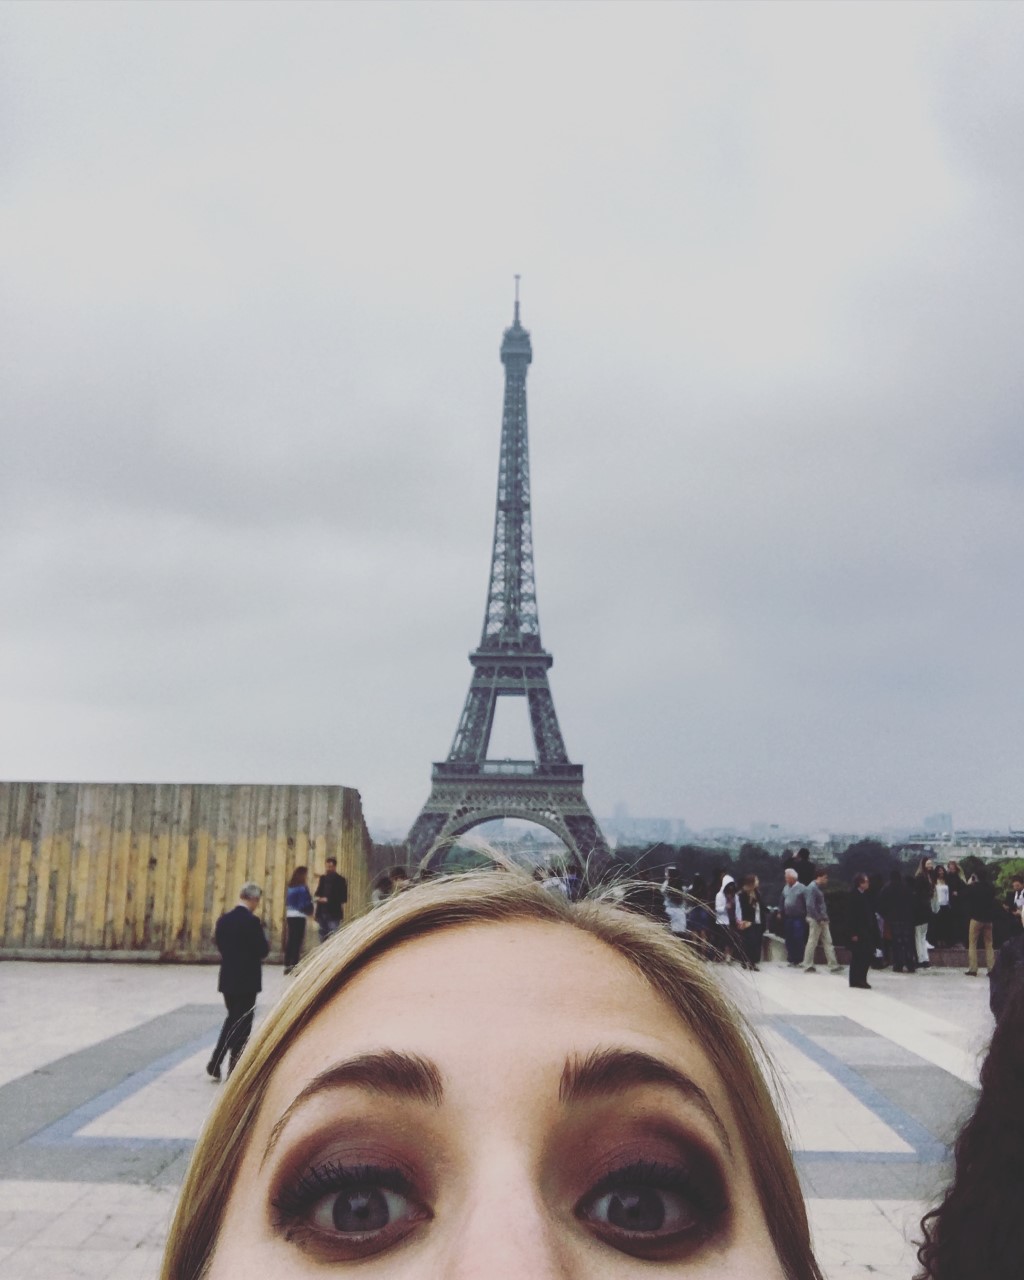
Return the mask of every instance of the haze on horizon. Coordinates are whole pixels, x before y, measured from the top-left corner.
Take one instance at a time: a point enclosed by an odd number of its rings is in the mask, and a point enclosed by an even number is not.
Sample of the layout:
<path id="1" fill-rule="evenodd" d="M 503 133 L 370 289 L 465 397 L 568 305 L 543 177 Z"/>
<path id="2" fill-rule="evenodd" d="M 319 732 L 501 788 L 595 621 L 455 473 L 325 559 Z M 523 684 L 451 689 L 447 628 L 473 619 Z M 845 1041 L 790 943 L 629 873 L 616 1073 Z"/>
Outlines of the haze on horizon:
<path id="1" fill-rule="evenodd" d="M 561 727 L 594 811 L 684 816 L 693 827 L 768 821 L 845 830 L 917 824 L 926 812 L 951 810 L 959 826 L 1024 826 L 1021 561 L 1024 122 L 1024 10 L 1020 5 L 700 4 L 112 4 L 81 1 L 0 9 L 0 96 L 5 124 L 0 225 L 3 463 L 0 473 L 0 778 L 127 781 L 335 782 L 359 787 L 371 825 L 402 828 L 414 819 L 455 730 L 483 617 L 503 394 L 498 349 L 518 271 L 535 356 L 529 379 L 533 515 L 541 628 Z"/>

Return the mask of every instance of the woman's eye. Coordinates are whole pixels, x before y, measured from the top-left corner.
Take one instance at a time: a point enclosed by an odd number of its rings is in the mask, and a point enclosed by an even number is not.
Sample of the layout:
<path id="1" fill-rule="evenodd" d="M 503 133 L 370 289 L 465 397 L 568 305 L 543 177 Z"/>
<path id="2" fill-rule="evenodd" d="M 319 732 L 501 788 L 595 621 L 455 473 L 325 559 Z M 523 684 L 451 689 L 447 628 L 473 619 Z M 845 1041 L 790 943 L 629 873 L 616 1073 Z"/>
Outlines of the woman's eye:
<path id="1" fill-rule="evenodd" d="M 310 1224 L 322 1232 L 334 1231 L 347 1235 L 365 1235 L 382 1231 L 391 1226 L 416 1219 L 420 1215 L 416 1207 L 401 1192 L 377 1186 L 360 1186 L 339 1191 L 321 1197 L 312 1208 L 309 1217 Z"/>
<path id="2" fill-rule="evenodd" d="M 729 1207 L 723 1180 L 709 1161 L 697 1160 L 687 1169 L 643 1161 L 613 1172 L 601 1180 L 577 1205 L 576 1214 L 600 1239 L 624 1252 L 653 1259 L 680 1255 L 700 1246 L 724 1225 Z"/>
<path id="3" fill-rule="evenodd" d="M 297 1182 L 280 1193 L 272 1202 L 274 1227 L 290 1242 L 326 1260 L 346 1260 L 373 1255 L 401 1242 L 419 1223 L 431 1218 L 430 1210 L 418 1199 L 409 1180 L 395 1168 L 347 1167 L 329 1162 L 302 1175 Z"/>
<path id="4" fill-rule="evenodd" d="M 671 1235 L 693 1229 L 700 1221 L 700 1216 L 691 1202 L 681 1193 L 667 1189 L 637 1187 L 606 1192 L 588 1205 L 582 1215 L 586 1220 L 598 1225 L 604 1225 L 634 1234 L 658 1234 Z"/>

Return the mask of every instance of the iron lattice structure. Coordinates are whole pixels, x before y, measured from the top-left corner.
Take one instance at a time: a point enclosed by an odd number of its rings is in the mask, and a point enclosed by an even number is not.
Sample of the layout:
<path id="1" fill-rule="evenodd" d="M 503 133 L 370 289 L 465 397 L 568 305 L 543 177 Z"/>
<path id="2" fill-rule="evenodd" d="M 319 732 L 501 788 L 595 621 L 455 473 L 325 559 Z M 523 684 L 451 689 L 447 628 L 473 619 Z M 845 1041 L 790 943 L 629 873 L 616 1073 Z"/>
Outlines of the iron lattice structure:
<path id="1" fill-rule="evenodd" d="M 513 325 L 504 332 L 500 355 L 506 373 L 494 535 L 486 610 L 480 645 L 469 657 L 474 673 L 448 758 L 433 765 L 431 794 L 407 837 L 412 861 L 424 865 L 438 848 L 448 846 L 457 836 L 490 819 L 512 817 L 534 821 L 556 834 L 582 864 L 595 854 L 607 856 L 607 846 L 583 793 L 583 766 L 569 762 L 547 677 L 553 658 L 542 648 L 536 595 L 531 516 L 526 391 L 527 370 L 533 358 L 529 333 L 521 326 L 517 287 Z M 498 698 L 512 696 L 527 699 L 535 753 L 534 760 L 488 760 L 487 755 Z"/>

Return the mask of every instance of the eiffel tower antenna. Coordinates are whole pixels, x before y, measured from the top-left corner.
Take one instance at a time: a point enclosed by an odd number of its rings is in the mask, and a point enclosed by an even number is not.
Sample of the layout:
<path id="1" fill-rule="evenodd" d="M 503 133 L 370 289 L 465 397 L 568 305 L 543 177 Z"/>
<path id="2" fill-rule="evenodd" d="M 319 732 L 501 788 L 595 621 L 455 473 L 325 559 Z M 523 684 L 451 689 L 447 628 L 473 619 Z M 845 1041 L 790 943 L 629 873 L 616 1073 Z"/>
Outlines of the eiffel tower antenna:
<path id="1" fill-rule="evenodd" d="M 519 274 L 515 276 L 514 322 L 504 333 L 499 355 L 506 371 L 497 493 L 490 576 L 480 646 L 469 655 L 474 674 L 447 760 L 433 765 L 431 794 L 407 837 L 411 860 L 424 865 L 456 838 L 477 825 L 496 818 L 515 817 L 538 823 L 557 835 L 582 864 L 594 854 L 607 856 L 607 847 L 583 793 L 583 766 L 569 761 L 555 711 L 547 673 L 554 659 L 542 648 L 535 587 L 527 429 L 526 378 L 532 355 L 530 336 L 520 323 Z M 487 754 L 498 697 L 526 698 L 535 751 L 534 761 L 489 760 Z"/>

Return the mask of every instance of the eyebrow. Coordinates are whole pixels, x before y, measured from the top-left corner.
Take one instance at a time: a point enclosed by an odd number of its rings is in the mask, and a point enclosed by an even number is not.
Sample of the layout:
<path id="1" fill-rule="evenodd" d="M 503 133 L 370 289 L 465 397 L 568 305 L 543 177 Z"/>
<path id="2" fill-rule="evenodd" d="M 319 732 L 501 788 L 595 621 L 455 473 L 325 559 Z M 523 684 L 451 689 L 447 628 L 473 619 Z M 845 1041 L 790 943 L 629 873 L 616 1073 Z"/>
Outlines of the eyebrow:
<path id="1" fill-rule="evenodd" d="M 663 1060 L 642 1051 L 609 1048 L 595 1050 L 583 1057 L 568 1058 L 563 1070 L 559 1090 L 559 1100 L 567 1105 L 599 1097 L 613 1095 L 643 1085 L 665 1085 L 680 1093 L 710 1120 L 727 1151 L 732 1155 L 732 1146 L 724 1124 L 706 1092 L 690 1077 Z"/>
<path id="2" fill-rule="evenodd" d="M 391 1050 L 383 1050 L 357 1056 L 334 1065 L 312 1078 L 294 1098 L 272 1129 L 261 1163 L 265 1163 L 285 1126 L 296 1110 L 320 1092 L 343 1087 L 355 1087 L 393 1097 L 403 1098 L 437 1107 L 443 1102 L 444 1088 L 441 1073 L 435 1064 L 419 1055 Z"/>
<path id="3" fill-rule="evenodd" d="M 690 1077 L 660 1059 L 641 1051 L 610 1048 L 593 1050 L 584 1057 L 575 1056 L 566 1060 L 559 1084 L 559 1102 L 569 1105 L 647 1085 L 660 1085 L 674 1088 L 708 1117 L 730 1156 L 733 1148 L 724 1125 L 706 1092 Z M 383 1049 L 337 1063 L 312 1078 L 295 1097 L 273 1127 L 259 1165 L 264 1166 L 292 1114 L 317 1094 L 338 1088 L 351 1087 L 440 1107 L 444 1100 L 443 1076 L 436 1064 L 419 1055 Z"/>

